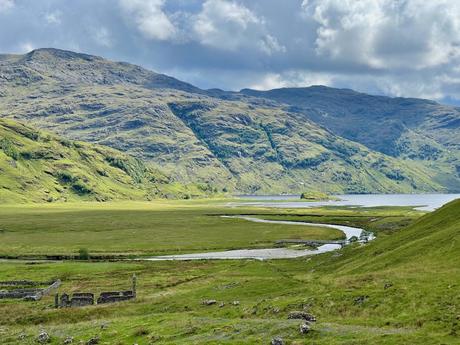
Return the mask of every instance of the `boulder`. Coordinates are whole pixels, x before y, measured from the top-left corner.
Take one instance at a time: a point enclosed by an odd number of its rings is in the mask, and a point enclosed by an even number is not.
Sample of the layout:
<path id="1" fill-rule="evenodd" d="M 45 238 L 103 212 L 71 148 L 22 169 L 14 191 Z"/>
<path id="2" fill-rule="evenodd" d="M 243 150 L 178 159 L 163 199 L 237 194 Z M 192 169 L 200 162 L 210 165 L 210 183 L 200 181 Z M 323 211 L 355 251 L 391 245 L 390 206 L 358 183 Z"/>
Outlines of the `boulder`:
<path id="1" fill-rule="evenodd" d="M 316 317 L 313 315 L 303 311 L 292 311 L 294 312 L 290 312 L 288 316 L 288 319 L 297 319 L 304 320 L 308 322 L 316 322 Z"/>
<path id="2" fill-rule="evenodd" d="M 205 300 L 201 303 L 204 305 L 208 305 L 207 306 L 216 304 L 218 302 L 215 300 L 211 299 L 209 300 Z"/>
<path id="3" fill-rule="evenodd" d="M 92 338 L 87 341 L 86 345 L 95 345 L 99 344 L 99 338 L 100 337 L 96 336 Z"/>
<path id="4" fill-rule="evenodd" d="M 302 334 L 306 334 L 310 332 L 311 328 L 309 324 L 307 323 L 302 323 L 299 328 L 300 333 Z"/>
<path id="5" fill-rule="evenodd" d="M 276 337 L 272 339 L 270 344 L 273 345 L 284 345 L 284 342 L 282 338 L 280 337 Z"/>
<path id="6" fill-rule="evenodd" d="M 40 344 L 44 344 L 50 342 L 51 339 L 50 338 L 49 334 L 45 331 L 41 331 L 38 336 L 37 339 L 37 340 Z"/>
<path id="7" fill-rule="evenodd" d="M 370 297 L 368 296 L 359 296 L 355 298 L 354 301 L 355 304 L 360 305 L 364 304 L 364 302 Z"/>

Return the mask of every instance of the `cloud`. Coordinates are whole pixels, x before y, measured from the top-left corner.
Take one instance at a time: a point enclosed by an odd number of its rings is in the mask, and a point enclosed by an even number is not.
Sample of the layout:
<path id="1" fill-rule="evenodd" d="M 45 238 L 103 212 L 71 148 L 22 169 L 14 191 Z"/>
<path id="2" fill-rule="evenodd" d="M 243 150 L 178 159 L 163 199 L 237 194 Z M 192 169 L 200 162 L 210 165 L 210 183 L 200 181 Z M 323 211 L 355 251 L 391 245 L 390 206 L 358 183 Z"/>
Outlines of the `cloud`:
<path id="1" fill-rule="evenodd" d="M 286 48 L 286 47 L 280 44 L 277 39 L 269 34 L 267 34 L 264 38 L 259 41 L 259 45 L 260 49 L 268 55 L 271 55 L 275 53 L 285 53 L 287 49 Z"/>
<path id="2" fill-rule="evenodd" d="M 422 0 L 363 0 L 359 1 L 349 0 L 303 0 L 302 7 L 304 16 L 307 21 L 312 21 L 317 24 L 315 46 L 318 55 L 340 61 L 362 64 L 377 69 L 385 68 L 424 69 L 445 64 L 460 57 L 460 2 L 449 0 L 426 1 Z"/>
<path id="3" fill-rule="evenodd" d="M 14 0 L 0 0 L 0 13 L 5 12 L 14 7 L 15 3 L 14 4 Z"/>
<path id="4" fill-rule="evenodd" d="M 20 53 L 41 47 L 53 47 L 89 53 L 115 60 L 135 63 L 159 72 L 167 73 L 203 88 L 215 87 L 233 90 L 248 87 L 263 89 L 288 86 L 306 86 L 316 84 L 351 88 L 364 92 L 397 96 L 423 97 L 460 102 L 460 0 L 288 0 L 116 0 L 91 0 L 69 1 L 45 0 L 0 0 L 0 53 Z"/>
<path id="5" fill-rule="evenodd" d="M 257 48 L 268 55 L 278 52 L 283 52 L 287 49 L 279 43 L 276 38 L 268 33 L 265 24 L 265 19 L 257 15 L 247 7 L 233 1 L 223 0 L 207 0 L 203 5 L 200 13 L 190 18 L 195 38 L 201 44 L 224 50 L 233 51 L 243 48 Z"/>
<path id="6" fill-rule="evenodd" d="M 27 53 L 35 49 L 36 48 L 33 43 L 29 42 L 22 42 L 24 43 L 20 43 L 19 48 L 19 52 L 22 53 Z"/>
<path id="7" fill-rule="evenodd" d="M 266 90 L 278 88 L 289 87 L 302 87 L 306 85 L 329 85 L 333 84 L 333 77 L 326 73 L 322 73 L 299 70 L 293 70 L 280 73 L 269 73 L 263 76 L 257 81 L 248 87 L 258 90 Z"/>
<path id="8" fill-rule="evenodd" d="M 109 31 L 106 27 L 100 27 L 98 28 L 93 30 L 93 37 L 95 42 L 99 45 L 106 47 L 112 47 L 113 43 L 113 40 Z"/>
<path id="9" fill-rule="evenodd" d="M 46 22 L 49 24 L 53 25 L 57 25 L 61 24 L 61 22 L 62 12 L 58 10 L 55 11 L 46 13 L 44 17 Z"/>
<path id="10" fill-rule="evenodd" d="M 119 3 L 127 19 L 135 24 L 137 28 L 147 39 L 160 40 L 168 40 L 172 38 L 176 35 L 176 29 L 165 12 L 163 10 L 165 0 L 120 0 Z"/>

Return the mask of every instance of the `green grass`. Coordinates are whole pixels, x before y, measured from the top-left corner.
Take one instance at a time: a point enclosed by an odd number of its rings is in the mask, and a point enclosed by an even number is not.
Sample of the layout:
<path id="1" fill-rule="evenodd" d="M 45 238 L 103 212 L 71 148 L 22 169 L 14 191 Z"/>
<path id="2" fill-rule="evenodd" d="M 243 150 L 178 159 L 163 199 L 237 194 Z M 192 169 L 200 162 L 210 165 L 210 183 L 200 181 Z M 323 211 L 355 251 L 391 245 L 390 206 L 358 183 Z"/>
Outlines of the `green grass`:
<path id="1" fill-rule="evenodd" d="M 272 247 L 277 239 L 286 238 L 327 239 L 339 239 L 344 235 L 338 231 L 317 227 L 286 226 L 275 224 L 252 223 L 244 220 L 223 218 L 218 215 L 232 213 L 236 214 L 247 211 L 243 209 L 232 209 L 223 206 L 227 201 L 201 202 L 196 200 L 186 201 L 166 201 L 158 200 L 150 202 L 77 203 L 42 205 L 31 205 L 3 206 L 0 210 L 0 255 L 77 255 L 80 248 L 87 248 L 90 254 L 97 255 L 121 254 L 126 255 L 149 255 L 171 253 L 205 251 L 242 248 Z"/>
<path id="2" fill-rule="evenodd" d="M 372 208 L 362 209 L 334 208 L 309 210 L 237 209 L 222 208 L 219 202 L 192 201 L 194 202 L 131 203 L 102 205 L 98 208 L 91 204 L 37 206 L 1 208 L 0 221 L 16 219 L 17 224 L 47 220 L 65 214 L 68 224 L 92 207 L 94 212 L 109 213 L 113 216 L 122 209 L 129 213 L 151 207 L 151 214 L 171 213 L 178 219 L 185 216 L 189 223 L 219 218 L 207 216 L 223 212 L 259 214 L 262 218 L 308 218 L 366 226 L 390 224 L 381 231 L 377 240 L 365 246 L 351 245 L 340 251 L 315 257 L 289 260 L 253 261 L 249 260 L 182 262 L 67 262 L 31 264 L 26 262 L 1 262 L 0 280 L 25 278 L 41 280 L 59 278 L 64 282 L 59 292 L 91 291 L 97 293 L 107 290 L 128 288 L 133 272 L 138 276 L 138 300 L 118 304 L 71 309 L 54 309 L 52 295 L 38 302 L 0 301 L 0 339 L 6 344 L 17 344 L 20 332 L 27 334 L 25 344 L 34 344 L 40 328 L 52 334 L 52 344 L 61 344 L 67 335 L 74 336 L 76 344 L 98 334 L 103 344 L 268 344 L 274 336 L 280 336 L 289 344 L 458 344 L 460 304 L 458 289 L 460 285 L 459 239 L 460 229 L 460 201 L 454 201 L 438 211 L 420 217 L 421 213 L 405 208 Z M 309 336 L 298 332 L 299 321 L 286 319 L 289 311 L 306 309 L 317 316 L 318 320 Z M 254 224 L 227 219 L 231 223 L 249 232 Z M 223 307 L 202 305 L 204 298 L 226 303 Z M 224 243 L 232 236 L 226 231 L 219 234 Z M 181 227 L 170 227 L 170 232 L 187 232 Z M 413 223 L 404 229 L 398 228 L 410 219 Z M 107 247 L 117 242 L 107 237 Z M 363 303 L 356 302 L 361 296 L 366 296 Z M 265 235 L 268 228 L 256 232 Z M 393 218 L 406 220 L 398 224 Z M 108 324 L 107 329 L 101 329 L 101 324 Z M 241 303 L 236 306 L 231 303 L 236 300 Z M 74 214 L 69 214 L 69 208 L 73 208 Z"/>
<path id="3" fill-rule="evenodd" d="M 99 145 L 70 141 L 49 133 L 36 130 L 15 121 L 0 119 L 0 204 L 19 202 L 54 202 L 92 200 L 102 201 L 115 200 L 149 200 L 162 197 L 189 198 L 215 194 L 216 191 L 206 184 L 184 184 L 173 182 L 162 172 L 122 152 Z"/>

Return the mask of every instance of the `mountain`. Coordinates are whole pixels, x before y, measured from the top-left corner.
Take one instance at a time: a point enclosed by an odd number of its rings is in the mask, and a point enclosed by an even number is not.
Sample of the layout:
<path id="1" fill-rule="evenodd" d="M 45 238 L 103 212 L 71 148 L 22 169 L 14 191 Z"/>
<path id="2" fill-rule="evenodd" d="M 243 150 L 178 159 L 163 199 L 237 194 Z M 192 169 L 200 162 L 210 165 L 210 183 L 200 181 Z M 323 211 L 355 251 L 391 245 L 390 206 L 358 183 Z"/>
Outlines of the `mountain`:
<path id="1" fill-rule="evenodd" d="M 250 96 L 264 98 L 287 105 L 289 110 L 324 127 L 328 130 L 337 135 L 362 144 L 371 149 L 390 156 L 407 160 L 417 161 L 439 171 L 434 180 L 456 191 L 460 188 L 459 182 L 460 168 L 460 108 L 443 105 L 433 101 L 421 99 L 409 98 L 374 96 L 356 92 L 348 89 L 337 89 L 321 86 L 313 86 L 305 88 L 285 88 L 266 91 L 259 91 L 248 89 L 241 90 L 242 94 Z"/>
<path id="2" fill-rule="evenodd" d="M 99 57 L 54 49 L 39 49 L 24 55 L 0 55 L 0 117 L 21 121 L 52 131 L 63 137 L 109 146 L 156 165 L 174 181 L 181 183 L 193 181 L 215 186 L 220 190 L 244 193 L 296 193 L 311 189 L 337 193 L 459 191 L 460 187 L 459 171 L 454 172 L 458 152 L 454 141 L 430 139 L 439 151 L 435 159 L 397 155 L 381 150 L 358 138 L 351 138 L 320 121 L 322 110 L 318 105 L 290 105 L 284 100 L 247 90 L 237 93 L 214 90 L 202 90 L 179 80 L 126 63 L 109 61 Z M 410 142 L 413 148 L 423 138 L 414 134 L 415 139 Z M 451 131 L 457 133 L 455 128 L 445 128 L 446 138 Z M 341 110 L 338 105 L 333 108 L 334 112 Z"/>
<path id="3" fill-rule="evenodd" d="M 205 195 L 206 189 L 200 190 L 195 186 L 184 186 L 177 184 L 171 184 L 168 178 L 161 172 L 144 164 L 139 160 L 113 149 L 97 145 L 67 140 L 46 132 L 36 130 L 11 120 L 0 119 L 0 203 L 57 201 L 78 200 L 93 200 L 104 201 L 118 199 L 147 200 L 160 197 L 185 197 L 191 195 Z"/>

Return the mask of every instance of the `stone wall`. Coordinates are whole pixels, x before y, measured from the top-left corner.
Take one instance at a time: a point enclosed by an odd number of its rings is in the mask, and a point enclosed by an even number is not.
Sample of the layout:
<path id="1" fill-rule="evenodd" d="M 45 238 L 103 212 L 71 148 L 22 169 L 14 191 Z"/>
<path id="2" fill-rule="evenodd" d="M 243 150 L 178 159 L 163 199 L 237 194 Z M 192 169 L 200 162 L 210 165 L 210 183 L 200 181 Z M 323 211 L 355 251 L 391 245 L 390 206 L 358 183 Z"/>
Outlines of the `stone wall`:
<path id="1" fill-rule="evenodd" d="M 0 291 L 0 299 L 20 299 L 24 298 L 28 296 L 34 295 L 43 289 L 16 289 L 14 290 L 4 290 Z"/>
<path id="2" fill-rule="evenodd" d="M 95 305 L 95 297 L 93 293 L 81 292 L 76 292 L 71 296 L 65 293 L 60 296 L 56 293 L 55 300 L 55 307 L 58 308 L 87 306 L 88 305 Z M 118 291 L 101 292 L 97 300 L 97 304 L 102 304 L 113 303 L 117 302 L 124 301 L 136 298 L 136 285 L 137 279 L 135 275 L 133 275 L 132 280 L 132 290 Z"/>
<path id="3" fill-rule="evenodd" d="M 14 281 L 0 282 L 0 286 L 7 287 L 27 286 L 31 286 L 50 285 L 45 288 L 22 288 L 10 290 L 4 290 L 0 291 L 0 299 L 6 299 L 10 298 L 15 299 L 35 300 L 40 300 L 44 296 L 49 294 L 53 290 L 59 287 L 62 281 L 58 280 L 51 282 L 45 282 L 47 283 L 28 281 L 23 280 L 21 281 Z"/>
<path id="4" fill-rule="evenodd" d="M 135 296 L 134 291 L 130 290 L 131 291 L 124 291 L 106 292 L 102 292 L 99 297 L 97 301 L 98 304 L 112 303 L 116 302 L 123 301 L 135 298 Z"/>
<path id="5" fill-rule="evenodd" d="M 55 282 L 54 281 L 40 282 L 36 281 L 22 280 L 17 280 L 13 281 L 0 281 L 0 287 L 6 287 L 25 286 L 45 286 L 50 285 Z"/>
<path id="6" fill-rule="evenodd" d="M 94 294 L 90 293 L 75 293 L 71 296 L 65 293 L 60 296 L 56 293 L 55 302 L 55 308 L 77 307 L 86 306 L 95 304 L 95 298 Z M 101 304 L 112 303 L 123 301 L 135 298 L 133 291 L 114 291 L 112 292 L 102 292 L 97 299 L 97 304 Z"/>
<path id="7" fill-rule="evenodd" d="M 55 294 L 55 306 L 56 308 L 60 307 L 64 308 L 69 307 L 80 307 L 84 306 L 93 305 L 94 303 L 94 294 L 90 293 L 74 293 L 72 297 L 71 297 L 67 294 L 63 293 L 60 298 L 59 300 L 59 294 Z"/>

